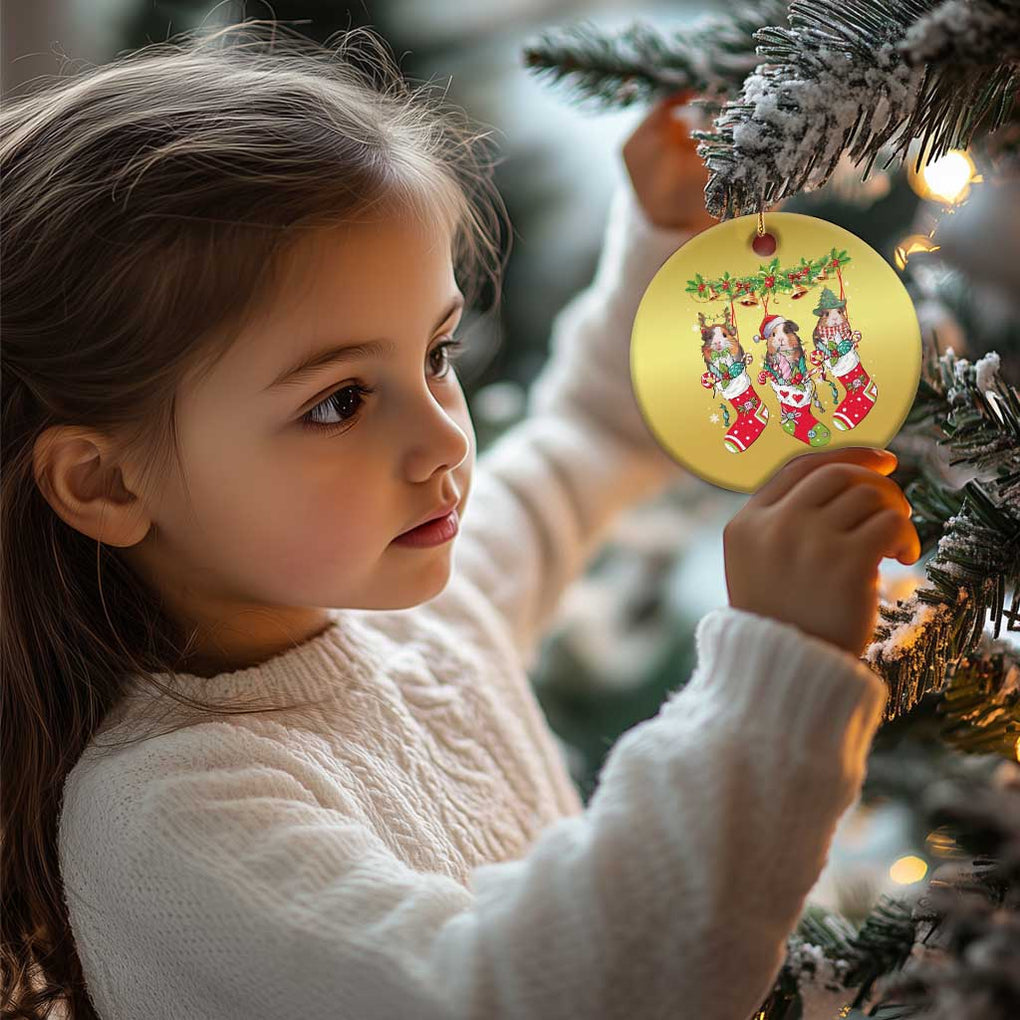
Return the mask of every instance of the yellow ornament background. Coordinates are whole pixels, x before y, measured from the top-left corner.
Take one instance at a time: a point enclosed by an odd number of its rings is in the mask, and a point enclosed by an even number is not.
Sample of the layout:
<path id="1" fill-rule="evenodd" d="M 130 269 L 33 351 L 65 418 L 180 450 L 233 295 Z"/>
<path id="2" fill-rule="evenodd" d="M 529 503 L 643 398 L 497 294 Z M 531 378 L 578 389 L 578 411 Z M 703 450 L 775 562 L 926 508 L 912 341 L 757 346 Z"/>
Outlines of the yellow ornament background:
<path id="1" fill-rule="evenodd" d="M 841 227 L 807 215 L 780 212 L 765 215 L 765 229 L 778 239 L 774 254 L 759 257 L 751 247 L 757 228 L 757 215 L 727 220 L 693 237 L 662 264 L 642 298 L 633 324 L 630 355 L 633 390 L 649 428 L 669 455 L 703 479 L 732 491 L 753 493 L 787 461 L 803 454 L 849 446 L 884 448 L 901 427 L 913 403 L 920 378 L 922 354 L 919 324 L 910 297 L 893 268 L 860 238 Z M 828 382 L 814 376 L 815 389 L 826 411 L 821 413 L 812 400 L 811 411 L 832 433 L 828 445 L 811 447 L 781 429 L 779 399 L 769 383 L 759 384 L 756 379 L 764 364 L 765 341 L 753 343 L 765 312 L 763 304 L 745 307 L 735 300 L 733 307 L 741 348 L 754 358 L 747 368 L 753 389 L 769 408 L 769 420 L 759 438 L 744 452 L 732 453 L 722 443 L 726 433 L 720 404 L 726 405 L 732 426 L 737 412 L 723 395 L 703 388 L 699 380 L 706 369 L 702 356 L 698 312 L 720 322 L 730 300 L 700 301 L 684 290 L 698 272 L 708 281 L 729 272 L 734 277 L 754 275 L 775 257 L 782 268 L 797 266 L 801 258 L 815 259 L 834 248 L 846 251 L 852 261 L 841 269 L 851 329 L 860 331 L 859 360 L 878 388 L 877 400 L 866 417 L 852 430 L 840 431 L 832 424 L 832 414 L 847 392 L 828 367 L 825 375 L 834 382 L 840 397 L 834 402 Z M 833 270 L 828 280 L 815 282 L 799 300 L 784 292 L 769 297 L 768 312 L 796 321 L 806 360 L 814 348 L 812 334 L 818 319 L 812 313 L 826 285 L 838 295 L 839 283 Z M 710 422 L 712 412 L 720 416 L 717 423 Z"/>

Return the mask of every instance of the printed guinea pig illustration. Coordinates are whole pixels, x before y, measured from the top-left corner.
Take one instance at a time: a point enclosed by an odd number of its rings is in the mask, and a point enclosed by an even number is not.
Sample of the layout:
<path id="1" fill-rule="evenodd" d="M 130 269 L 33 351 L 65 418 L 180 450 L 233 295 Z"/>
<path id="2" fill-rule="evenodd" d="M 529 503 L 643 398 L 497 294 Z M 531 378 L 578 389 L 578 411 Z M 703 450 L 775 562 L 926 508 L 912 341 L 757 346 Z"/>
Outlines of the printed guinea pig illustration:
<path id="1" fill-rule="evenodd" d="M 830 288 L 825 288 L 813 313 L 819 318 L 813 333 L 813 341 L 823 363 L 840 380 L 846 391 L 845 397 L 833 413 L 833 425 L 842 430 L 852 430 L 865 418 L 877 401 L 878 392 L 876 383 L 871 378 L 861 362 L 858 352 L 861 334 L 851 328 L 846 311 L 846 298 L 839 299 Z"/>
<path id="2" fill-rule="evenodd" d="M 725 308 L 720 321 L 710 322 L 703 313 L 698 313 L 702 341 L 701 351 L 706 370 L 701 379 L 703 386 L 714 394 L 718 391 L 732 404 L 737 414 L 736 420 L 729 428 L 723 440 L 726 450 L 735 453 L 744 452 L 755 442 L 764 429 L 769 417 L 768 408 L 753 388 L 746 367 L 752 360 L 752 356 L 744 352 L 737 336 L 735 323 L 731 319 L 730 308 Z"/>
<path id="3" fill-rule="evenodd" d="M 810 406 L 815 396 L 812 372 L 808 369 L 797 323 L 773 313 L 762 320 L 760 333 L 753 338 L 757 342 L 765 339 L 766 349 L 763 368 L 758 380 L 762 385 L 768 380 L 779 399 L 781 410 L 781 426 L 788 434 L 812 447 L 823 447 L 831 441 L 830 430 L 812 414 Z"/>

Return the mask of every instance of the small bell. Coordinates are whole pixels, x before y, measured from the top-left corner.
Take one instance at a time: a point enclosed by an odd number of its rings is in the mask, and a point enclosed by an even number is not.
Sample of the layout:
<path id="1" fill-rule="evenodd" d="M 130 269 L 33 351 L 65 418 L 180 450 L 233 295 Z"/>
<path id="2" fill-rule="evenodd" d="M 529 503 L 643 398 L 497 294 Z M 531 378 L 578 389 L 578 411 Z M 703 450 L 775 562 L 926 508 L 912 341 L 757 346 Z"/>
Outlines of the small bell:
<path id="1" fill-rule="evenodd" d="M 718 299 L 719 295 L 714 286 L 709 285 L 709 291 L 708 300 L 713 301 Z"/>
<path id="2" fill-rule="evenodd" d="M 801 298 L 808 293 L 808 288 L 801 284 L 798 284 L 794 286 L 791 296 L 791 299 L 795 300 Z"/>
<path id="3" fill-rule="evenodd" d="M 742 306 L 747 307 L 756 306 L 760 304 L 756 294 L 752 291 L 749 291 L 742 296 L 739 302 Z"/>
<path id="4" fill-rule="evenodd" d="M 815 275 L 815 281 L 824 281 L 828 279 L 827 267 L 823 266 Z"/>

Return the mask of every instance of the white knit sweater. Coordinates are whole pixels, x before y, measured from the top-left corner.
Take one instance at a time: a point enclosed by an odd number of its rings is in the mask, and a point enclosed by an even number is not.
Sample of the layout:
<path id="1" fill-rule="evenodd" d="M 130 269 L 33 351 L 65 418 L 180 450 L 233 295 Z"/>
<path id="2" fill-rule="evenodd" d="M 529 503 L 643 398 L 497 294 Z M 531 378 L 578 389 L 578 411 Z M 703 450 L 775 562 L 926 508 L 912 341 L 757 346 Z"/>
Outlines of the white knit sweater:
<path id="1" fill-rule="evenodd" d="M 584 809 L 526 675 L 565 587 L 580 574 L 620 510 L 691 477 L 661 451 L 640 417 L 628 371 L 630 330 L 639 300 L 658 267 L 688 236 L 649 224 L 624 177 L 615 192 L 597 278 L 555 320 L 550 361 L 530 392 L 530 415 L 480 456 L 446 590 L 426 604 L 400 611 L 334 610 L 327 631 L 257 666 L 206 678 L 183 676 L 185 687 L 208 699 L 258 694 L 323 699 L 310 715 L 234 715 L 100 752 L 94 739 L 65 783 L 59 833 L 60 862 L 70 917 L 89 992 L 103 1020 L 244 1020 L 325 1017 L 354 1020 L 675 1018 L 745 1020 L 767 993 L 784 957 L 785 941 L 825 863 L 836 822 L 859 792 L 867 753 L 887 695 L 881 679 L 853 656 L 781 623 L 724 606 L 697 624 L 697 667 L 651 718 L 626 732 L 610 751 L 590 803 Z M 107 718 L 100 739 L 107 744 L 131 732 L 132 707 L 152 704 L 140 689 Z"/>

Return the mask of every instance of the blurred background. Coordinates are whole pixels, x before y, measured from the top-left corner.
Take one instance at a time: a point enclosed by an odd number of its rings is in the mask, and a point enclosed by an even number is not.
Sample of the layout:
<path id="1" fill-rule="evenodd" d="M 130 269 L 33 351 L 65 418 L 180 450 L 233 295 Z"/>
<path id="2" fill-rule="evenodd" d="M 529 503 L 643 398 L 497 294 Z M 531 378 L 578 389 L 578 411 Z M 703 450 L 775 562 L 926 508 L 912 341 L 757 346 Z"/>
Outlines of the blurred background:
<path id="1" fill-rule="evenodd" d="M 626 0 L 506 0 L 499 4 L 466 4 L 459 0 L 373 0 L 356 6 L 322 0 L 210 3 L 205 0 L 3 0 L 1 100 L 38 75 L 68 74 L 181 31 L 251 18 L 274 18 L 321 42 L 347 28 L 370 25 L 388 40 L 408 78 L 437 81 L 477 121 L 494 128 L 503 159 L 496 176 L 515 230 L 499 319 L 467 315 L 459 373 L 471 407 L 481 450 L 521 415 L 525 393 L 547 356 L 549 331 L 556 313 L 590 281 L 598 256 L 613 186 L 625 175 L 619 148 L 645 111 L 637 108 L 595 113 L 579 109 L 562 93 L 523 69 L 522 48 L 544 29 L 586 19 L 610 30 L 641 19 L 665 30 L 731 4 L 701 2 L 633 3 Z M 626 514 L 580 580 L 567 593 L 533 674 L 534 686 L 584 800 L 589 799 L 607 751 L 625 730 L 656 713 L 665 696 L 685 682 L 693 665 L 693 630 L 703 614 L 727 602 L 721 538 L 723 527 L 748 497 L 691 478 L 659 498 Z M 933 202 L 934 178 L 926 181 L 901 169 L 875 170 L 863 184 L 848 166 L 818 192 L 789 200 L 783 209 L 820 216 L 855 232 L 895 265 L 912 291 L 928 344 L 974 359 L 990 349 L 1002 352 L 1004 379 L 1020 385 L 1017 302 L 1020 228 L 1016 186 L 977 181 L 973 167 L 941 186 L 959 189 L 959 202 Z M 929 854 L 905 807 L 879 797 L 857 805 L 844 816 L 826 869 L 810 898 L 859 920 L 882 891 L 900 894 L 925 878 Z M 883 567 L 883 597 L 903 597 L 919 583 L 924 561 L 908 568 L 887 560 Z M 925 240 L 938 217 L 937 254 Z M 954 287 L 958 300 L 951 309 L 944 300 Z"/>

